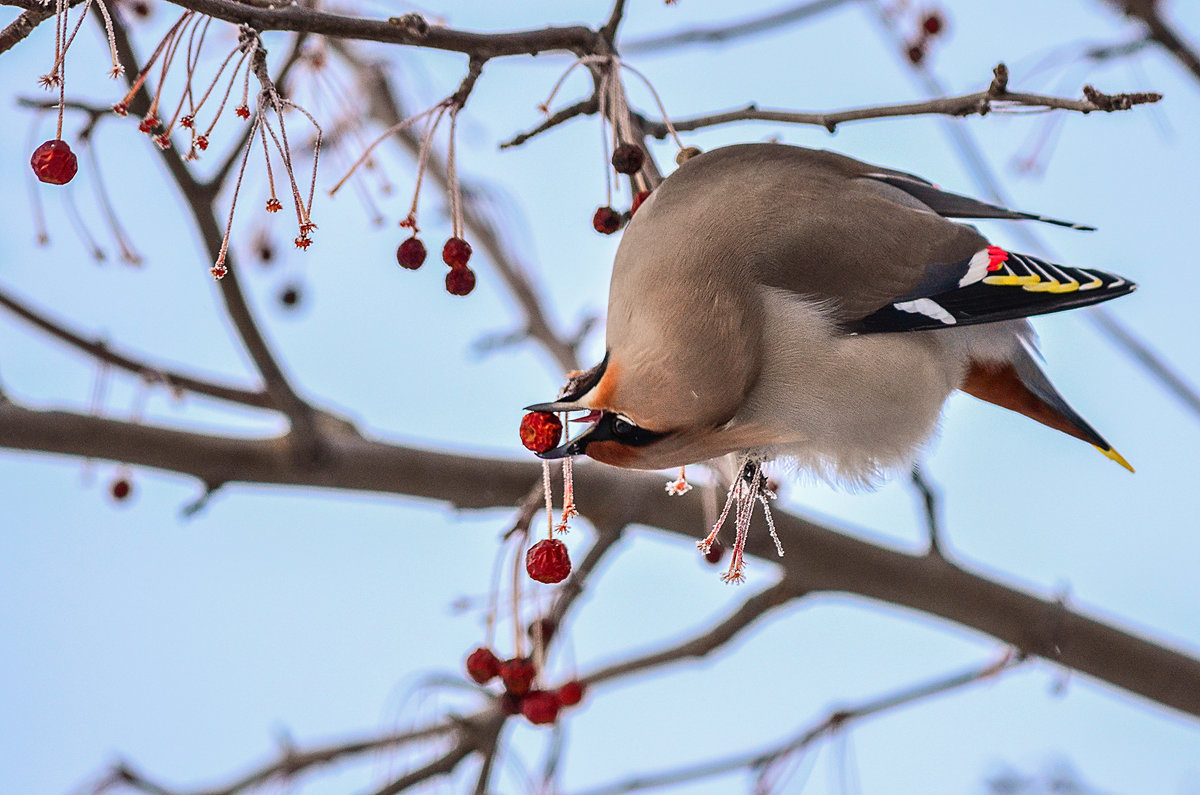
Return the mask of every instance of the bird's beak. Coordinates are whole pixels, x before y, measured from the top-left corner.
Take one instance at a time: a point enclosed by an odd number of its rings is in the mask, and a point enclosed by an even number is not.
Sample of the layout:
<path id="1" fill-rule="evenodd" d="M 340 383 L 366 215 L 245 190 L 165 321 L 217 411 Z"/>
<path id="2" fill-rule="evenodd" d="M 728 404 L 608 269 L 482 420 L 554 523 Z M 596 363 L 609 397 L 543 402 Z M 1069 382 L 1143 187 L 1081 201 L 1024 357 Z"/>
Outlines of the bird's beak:
<path id="1" fill-rule="evenodd" d="M 593 425 L 579 435 L 559 446 L 538 454 L 541 459 L 554 460 L 584 454 L 588 445 L 592 442 L 602 440 L 608 436 L 602 431 L 597 435 L 597 426 Z"/>
<path id="2" fill-rule="evenodd" d="M 552 413 L 590 410 L 589 407 L 582 405 L 575 401 L 565 400 L 531 405 L 524 408 L 523 411 L 531 411 Z"/>

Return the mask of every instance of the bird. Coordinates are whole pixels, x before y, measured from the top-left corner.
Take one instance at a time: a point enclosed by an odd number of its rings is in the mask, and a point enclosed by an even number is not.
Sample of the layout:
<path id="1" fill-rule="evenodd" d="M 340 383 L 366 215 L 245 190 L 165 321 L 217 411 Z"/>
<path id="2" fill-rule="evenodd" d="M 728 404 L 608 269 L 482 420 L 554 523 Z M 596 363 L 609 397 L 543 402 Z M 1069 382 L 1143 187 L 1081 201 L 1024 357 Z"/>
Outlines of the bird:
<path id="1" fill-rule="evenodd" d="M 1134 282 L 1100 270 L 1061 265 L 994 245 L 965 219 L 1027 220 L 1086 230 L 1087 226 L 1012 210 L 944 190 L 923 178 L 830 152 L 773 142 L 723 146 L 691 157 L 654 189 L 630 219 L 615 255 L 607 312 L 606 353 L 597 365 L 572 377 L 556 400 L 527 407 L 531 411 L 564 412 L 582 432 L 540 455 L 547 460 L 582 455 L 613 466 L 636 469 L 669 469 L 736 454 L 746 461 L 785 460 L 832 483 L 870 486 L 913 463 L 936 434 L 945 401 L 958 390 L 1091 444 L 1129 470 L 1133 468 L 1059 393 L 1041 367 L 1030 316 L 1094 305 L 1135 291 Z"/>

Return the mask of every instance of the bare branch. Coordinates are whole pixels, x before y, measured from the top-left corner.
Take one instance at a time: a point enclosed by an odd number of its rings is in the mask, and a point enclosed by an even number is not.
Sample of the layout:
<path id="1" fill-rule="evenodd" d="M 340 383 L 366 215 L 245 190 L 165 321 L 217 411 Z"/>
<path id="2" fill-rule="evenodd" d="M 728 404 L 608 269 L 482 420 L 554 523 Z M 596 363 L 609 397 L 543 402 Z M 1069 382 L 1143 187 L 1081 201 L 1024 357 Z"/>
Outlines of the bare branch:
<path id="1" fill-rule="evenodd" d="M 634 777 L 587 791 L 586 795 L 613 795 L 680 784 L 743 769 L 759 770 L 763 774 L 767 767 L 856 721 L 955 690 L 972 683 L 993 678 L 1021 664 L 1025 659 L 1015 655 L 1007 655 L 997 661 L 896 691 L 852 707 L 836 710 L 770 749 L 734 754 L 724 758 Z"/>
<path id="2" fill-rule="evenodd" d="M 1027 654 L 1042 657 L 1168 707 L 1200 717 L 1200 661 L 1161 643 L 1156 643 L 967 570 L 935 556 L 913 556 L 862 541 L 797 516 L 775 512 L 776 531 L 790 554 L 780 562 L 792 578 L 783 589 L 844 592 L 917 610 L 984 633 Z M 0 403 L 0 447 L 120 461 L 191 475 L 207 483 L 256 483 L 333 488 L 417 496 L 466 509 L 516 505 L 540 473 L 539 463 L 433 452 L 366 439 L 332 423 L 326 432 L 329 455 L 315 466 L 296 462 L 281 438 L 234 438 L 203 435 L 64 412 L 30 410 L 11 403 Z M 635 523 L 694 539 L 705 523 L 700 500 L 674 500 L 664 494 L 660 476 L 588 464 L 576 468 L 576 491 L 620 498 L 579 501 L 582 514 L 598 526 L 617 527 Z M 746 552 L 765 561 L 776 561 L 774 544 L 765 533 L 750 536 Z M 615 668 L 598 673 L 611 677 Z M 780 590 L 772 598 L 788 598 Z"/>
<path id="3" fill-rule="evenodd" d="M 849 0 L 807 0 L 744 22 L 720 24 L 708 27 L 698 27 L 661 35 L 621 42 L 621 51 L 626 54 L 657 53 L 694 44 L 707 44 L 724 43 L 734 40 L 777 30 L 846 4 Z"/>
<path id="4" fill-rule="evenodd" d="M 218 399 L 258 408 L 273 408 L 269 398 L 264 392 L 255 392 L 232 386 L 214 383 L 165 369 L 156 368 L 113 350 L 103 341 L 90 341 L 56 321 L 52 321 L 41 312 L 30 307 L 4 291 L 0 289 L 0 305 L 22 319 L 41 329 L 56 338 L 104 363 L 126 370 L 140 376 L 148 382 L 161 381 L 169 388 L 177 388 Z"/>
<path id="5" fill-rule="evenodd" d="M 235 795 L 261 786 L 275 779 L 289 779 L 315 768 L 336 763 L 370 752 L 398 747 L 462 731 L 463 723 L 455 719 L 410 731 L 386 734 L 376 737 L 329 744 L 302 751 L 286 746 L 278 758 L 253 769 L 242 776 L 221 787 L 196 792 L 192 795 Z M 173 791 L 135 771 L 121 763 L 110 773 L 109 780 L 155 795 L 175 795 Z"/>
<path id="6" fill-rule="evenodd" d="M 1161 100 L 1161 94 L 1149 92 L 1109 95 L 1103 94 L 1089 86 L 1084 89 L 1086 99 L 1072 99 L 1020 92 L 1009 92 L 995 79 L 989 89 L 969 94 L 917 102 L 858 108 L 831 112 L 806 112 L 759 109 L 754 103 L 740 109 L 672 121 L 675 129 L 681 132 L 747 120 L 822 126 L 831 133 L 842 123 L 862 120 L 933 115 L 960 117 L 1021 108 L 1048 110 L 1068 110 L 1085 114 L 1098 111 L 1111 112 Z M 665 138 L 669 132 L 663 122 L 647 121 L 643 124 L 648 134 L 659 139 Z"/>
<path id="7" fill-rule="evenodd" d="M 515 147 L 548 130 L 580 115 L 591 115 L 598 112 L 599 105 L 597 97 L 594 95 L 589 98 L 578 102 L 552 114 L 540 124 L 526 132 L 518 134 L 511 139 L 500 144 L 501 149 Z"/>
<path id="8" fill-rule="evenodd" d="M 486 60 L 495 57 L 536 54 L 549 51 L 592 52 L 607 52 L 607 46 L 597 32 L 583 26 L 557 27 L 506 33 L 479 33 L 460 31 L 435 25 L 411 25 L 403 16 L 385 20 L 374 20 L 330 14 L 293 5 L 274 8 L 256 6 L 231 0 L 173 0 L 175 5 L 236 24 L 246 24 L 259 31 L 274 30 L 304 32 L 337 38 L 381 42 L 460 52 Z"/>
<path id="9" fill-rule="evenodd" d="M 12 22 L 0 31 L 0 54 L 4 53 L 23 40 L 40 24 L 55 14 L 50 7 L 38 7 L 23 12 Z"/>
<path id="10" fill-rule="evenodd" d="M 806 591 L 794 580 L 786 578 L 778 583 L 749 598 L 727 618 L 702 634 L 666 649 L 606 667 L 580 678 L 586 683 L 592 684 L 692 658 L 700 658 L 719 648 L 747 629 L 768 611 L 804 595 Z"/>
<path id="11" fill-rule="evenodd" d="M 1114 6 L 1128 17 L 1139 20 L 1145 25 L 1149 38 L 1172 54 L 1187 69 L 1200 81 L 1200 54 L 1173 29 L 1160 12 L 1162 5 L 1158 0 L 1106 0 L 1109 4 Z"/>

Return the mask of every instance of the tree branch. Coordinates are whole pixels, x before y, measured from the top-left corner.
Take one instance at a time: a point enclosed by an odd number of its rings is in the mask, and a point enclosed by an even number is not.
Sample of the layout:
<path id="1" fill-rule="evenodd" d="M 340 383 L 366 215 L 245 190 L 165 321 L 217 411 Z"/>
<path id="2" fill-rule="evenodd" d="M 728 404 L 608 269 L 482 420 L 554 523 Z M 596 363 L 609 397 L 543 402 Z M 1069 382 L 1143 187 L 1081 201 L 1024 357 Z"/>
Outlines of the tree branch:
<path id="1" fill-rule="evenodd" d="M 862 120 L 933 115 L 960 117 L 986 114 L 993 111 L 1020 108 L 1069 110 L 1086 114 L 1099 111 L 1111 112 L 1161 100 L 1162 94 L 1150 92 L 1106 95 L 1087 85 L 1083 91 L 1093 98 L 1072 99 L 1020 92 L 1010 92 L 994 83 L 988 90 L 957 96 L 916 102 L 858 108 L 831 112 L 806 112 L 759 109 L 754 103 L 739 109 L 686 119 L 673 120 L 673 126 L 680 132 L 747 120 L 822 126 L 831 133 L 842 123 Z M 669 135 L 665 123 L 649 120 L 643 123 L 647 134 L 659 139 Z"/>
<path id="2" fill-rule="evenodd" d="M 607 48 L 598 33 L 584 26 L 556 27 L 506 33 L 472 33 L 429 24 L 405 24 L 411 19 L 397 16 L 388 20 L 375 20 L 337 15 L 291 5 L 275 8 L 255 6 L 231 0 L 171 0 L 175 5 L 237 24 L 247 24 L 259 31 L 274 30 L 304 32 L 337 38 L 381 42 L 460 52 L 483 59 L 516 55 L 534 55 L 548 51 L 567 51 L 579 53 L 604 52 Z"/>
<path id="3" fill-rule="evenodd" d="M 1000 660 L 890 693 L 852 707 L 836 710 L 770 749 L 736 754 L 719 759 L 633 777 L 586 791 L 586 795 L 613 795 L 680 784 L 743 769 L 759 770 L 761 776 L 765 775 L 769 766 L 854 722 L 961 688 L 966 685 L 995 677 L 1025 661 L 1017 656 L 1009 655 Z"/>
<path id="4" fill-rule="evenodd" d="M 1166 21 L 1160 12 L 1162 4 L 1156 0 L 1106 0 L 1128 17 L 1141 21 L 1145 25 L 1149 38 L 1172 54 L 1196 79 L 1200 80 L 1200 54 L 1178 34 L 1174 30 Z"/>
<path id="5" fill-rule="evenodd" d="M 775 512 L 776 529 L 789 555 L 780 562 L 795 582 L 812 591 L 840 591 L 916 610 L 985 633 L 1025 654 L 1039 656 L 1168 707 L 1200 718 L 1200 660 L 967 570 L 936 556 L 912 556 L 853 538 L 797 516 Z M 405 495 L 436 500 L 464 509 L 517 505 L 540 474 L 539 463 L 440 453 L 367 439 L 333 425 L 327 430 L 328 455 L 316 467 L 297 464 L 284 439 L 209 436 L 57 411 L 34 411 L 9 403 L 0 404 L 0 447 L 120 461 L 194 476 L 206 483 L 255 483 L 334 488 Z M 661 477 L 591 464 L 575 469 L 580 511 L 594 524 L 613 527 L 636 523 L 693 539 L 705 524 L 700 500 L 674 500 L 663 493 Z M 766 561 L 776 560 L 774 545 L 764 532 L 749 538 L 746 552 Z"/>
<path id="6" fill-rule="evenodd" d="M 624 54 L 652 53 L 656 54 L 694 44 L 706 44 L 725 43 L 730 41 L 776 30 L 801 21 L 846 4 L 849 0 L 806 0 L 743 22 L 723 23 L 713 26 L 697 27 L 670 33 L 622 42 L 620 49 Z"/>
<path id="7" fill-rule="evenodd" d="M 149 382 L 162 381 L 167 387 L 185 390 L 198 394 L 243 405 L 259 408 L 273 408 L 267 393 L 251 391 L 232 386 L 214 383 L 173 371 L 156 368 L 113 350 L 103 341 L 91 341 L 31 308 L 0 289 L 0 305 L 19 317 L 56 338 L 102 362 L 136 374 Z"/>

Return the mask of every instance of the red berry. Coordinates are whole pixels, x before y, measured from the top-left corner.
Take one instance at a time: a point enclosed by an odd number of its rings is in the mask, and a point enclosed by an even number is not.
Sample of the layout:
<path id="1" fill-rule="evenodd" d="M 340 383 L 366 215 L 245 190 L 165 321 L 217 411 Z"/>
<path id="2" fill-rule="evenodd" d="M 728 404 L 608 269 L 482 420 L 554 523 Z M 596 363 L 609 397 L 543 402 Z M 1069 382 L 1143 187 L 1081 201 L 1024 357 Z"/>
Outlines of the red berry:
<path id="1" fill-rule="evenodd" d="M 120 102 L 113 105 L 112 109 L 114 113 L 119 116 L 126 116 L 128 111 L 128 106 L 126 102 Z"/>
<path id="2" fill-rule="evenodd" d="M 613 208 L 605 206 L 597 209 L 592 220 L 593 226 L 597 232 L 608 235 L 614 233 L 620 229 L 621 223 L 621 216 Z"/>
<path id="3" fill-rule="evenodd" d="M 31 166 L 39 180 L 45 183 L 59 185 L 69 182 L 76 175 L 78 168 L 77 158 L 66 142 L 60 139 L 54 139 L 45 142 L 35 149 L 30 160 Z"/>
<path id="4" fill-rule="evenodd" d="M 446 274 L 445 281 L 446 290 L 452 295 L 465 296 L 472 292 L 476 284 L 476 277 L 473 271 L 463 265 L 462 267 L 454 267 Z"/>
<path id="5" fill-rule="evenodd" d="M 248 107 L 244 104 L 236 107 L 235 110 L 236 115 L 243 119 L 248 119 L 250 115 L 250 111 Z"/>
<path id="6" fill-rule="evenodd" d="M 296 247 L 302 250 L 306 250 L 312 245 L 312 240 L 303 234 L 294 239 L 294 243 Z"/>
<path id="7" fill-rule="evenodd" d="M 527 658 L 513 658 L 500 663 L 498 672 L 507 692 L 515 696 L 523 696 L 529 692 L 536 673 L 532 661 Z"/>
<path id="8" fill-rule="evenodd" d="M 723 557 L 724 553 L 724 547 L 720 542 L 714 541 L 704 556 L 706 561 L 713 565 L 719 564 Z"/>
<path id="9" fill-rule="evenodd" d="M 911 63 L 918 66 L 923 60 L 925 56 L 925 47 L 921 44 L 914 44 L 909 47 L 907 51 L 907 56 Z"/>
<path id="10" fill-rule="evenodd" d="M 205 135 L 199 135 L 196 139 L 196 146 L 202 151 L 208 149 L 208 137 Z"/>
<path id="11" fill-rule="evenodd" d="M 287 286 L 280 294 L 279 300 L 284 307 L 290 309 L 295 307 L 299 303 L 300 297 L 300 290 L 295 286 Z"/>
<path id="12" fill-rule="evenodd" d="M 469 675 L 474 681 L 480 684 L 485 684 L 500 673 L 500 661 L 490 649 L 483 647 L 479 647 L 470 654 L 466 661 L 466 668 Z"/>
<path id="13" fill-rule="evenodd" d="M 571 572 L 571 564 L 567 549 L 564 543 L 556 539 L 546 539 L 539 542 L 529 549 L 526 556 L 526 569 L 528 574 L 533 580 L 544 583 L 551 584 L 563 581 Z"/>
<path id="14" fill-rule="evenodd" d="M 576 680 L 563 684 L 556 692 L 556 697 L 560 706 L 573 706 L 579 703 L 582 699 L 584 692 L 584 684 Z"/>
<path id="15" fill-rule="evenodd" d="M 126 478 L 122 477 L 117 479 L 111 484 L 110 491 L 112 498 L 117 501 L 124 501 L 130 496 L 132 489 L 131 482 Z"/>
<path id="16" fill-rule="evenodd" d="M 543 453 L 558 445 L 562 431 L 562 423 L 556 415 L 546 412 L 530 412 L 523 417 L 520 427 L 520 436 L 522 444 L 531 451 L 537 453 Z"/>
<path id="17" fill-rule="evenodd" d="M 445 263 L 453 268 L 465 267 L 472 253 L 472 248 L 468 242 L 461 238 L 455 237 L 450 237 L 443 246 L 442 258 Z"/>
<path id="18" fill-rule="evenodd" d="M 640 146 L 630 143 L 623 143 L 616 147 L 611 158 L 612 166 L 618 173 L 632 175 L 641 169 L 645 161 L 645 152 Z"/>
<path id="19" fill-rule="evenodd" d="M 937 35 L 943 30 L 944 24 L 942 16 L 937 11 L 932 11 L 927 13 L 922 22 L 922 27 L 925 32 L 930 35 Z"/>
<path id="20" fill-rule="evenodd" d="M 531 692 L 521 700 L 521 710 L 524 715 L 531 723 L 541 725 L 553 723 L 557 718 L 560 706 L 555 694 L 545 691 L 537 690 Z"/>
<path id="21" fill-rule="evenodd" d="M 402 242 L 398 247 L 396 256 L 399 265 L 406 269 L 415 270 L 421 267 L 427 257 L 427 252 L 423 243 L 414 236 Z"/>
<path id="22" fill-rule="evenodd" d="M 146 18 L 150 16 L 151 10 L 149 4 L 140 0 L 131 4 L 131 8 L 136 15 L 142 18 Z"/>
<path id="23" fill-rule="evenodd" d="M 630 216 L 636 213 L 639 208 L 650 195 L 652 191 L 644 190 L 636 194 L 633 199 L 630 210 Z"/>

